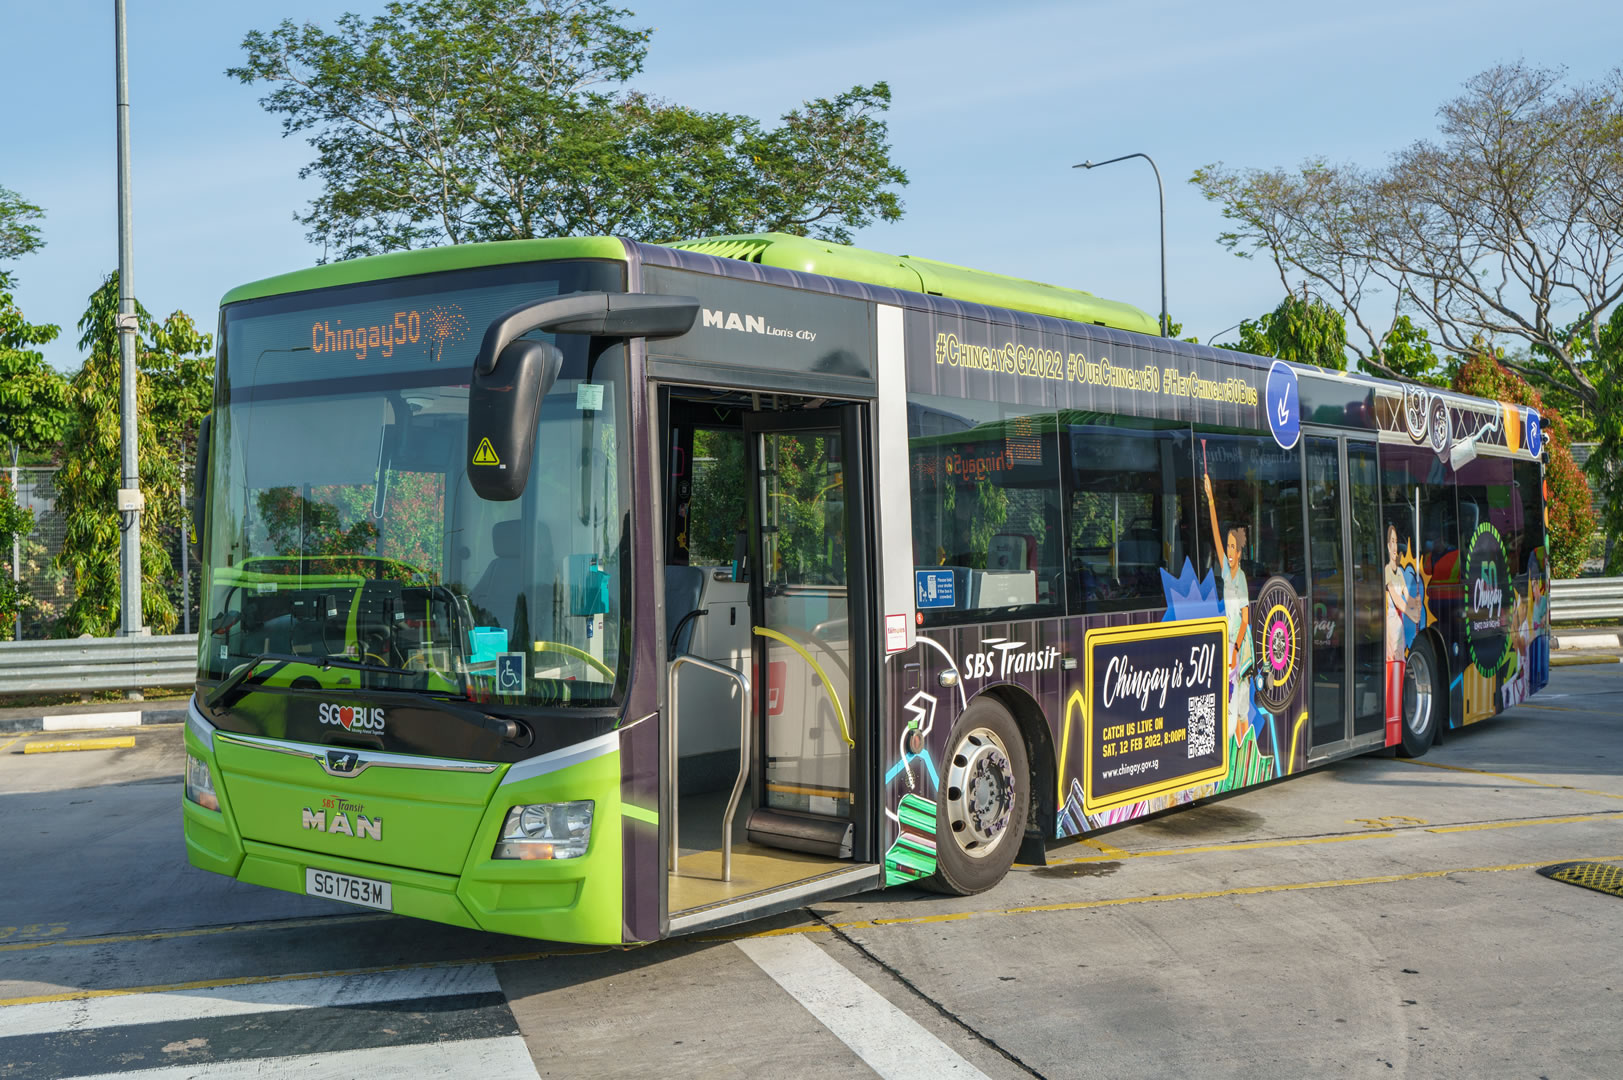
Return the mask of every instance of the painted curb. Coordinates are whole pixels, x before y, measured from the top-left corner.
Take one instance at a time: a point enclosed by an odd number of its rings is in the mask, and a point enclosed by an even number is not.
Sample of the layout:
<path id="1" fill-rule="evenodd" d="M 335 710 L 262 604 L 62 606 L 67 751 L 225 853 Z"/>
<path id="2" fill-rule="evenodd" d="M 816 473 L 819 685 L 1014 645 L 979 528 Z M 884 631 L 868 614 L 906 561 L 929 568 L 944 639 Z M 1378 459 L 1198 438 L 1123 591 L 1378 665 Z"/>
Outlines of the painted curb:
<path id="1" fill-rule="evenodd" d="M 1623 633 L 1616 632 L 1596 633 L 1578 633 L 1552 635 L 1552 649 L 1572 649 L 1615 648 L 1623 647 Z"/>
<path id="2" fill-rule="evenodd" d="M 125 728 L 162 724 L 181 724 L 187 719 L 185 707 L 177 709 L 128 710 L 111 713 L 66 713 L 27 717 L 0 718 L 0 734 L 9 734 L 45 731 Z M 97 722 L 103 718 L 122 715 L 135 716 L 135 720 L 124 723 Z"/>

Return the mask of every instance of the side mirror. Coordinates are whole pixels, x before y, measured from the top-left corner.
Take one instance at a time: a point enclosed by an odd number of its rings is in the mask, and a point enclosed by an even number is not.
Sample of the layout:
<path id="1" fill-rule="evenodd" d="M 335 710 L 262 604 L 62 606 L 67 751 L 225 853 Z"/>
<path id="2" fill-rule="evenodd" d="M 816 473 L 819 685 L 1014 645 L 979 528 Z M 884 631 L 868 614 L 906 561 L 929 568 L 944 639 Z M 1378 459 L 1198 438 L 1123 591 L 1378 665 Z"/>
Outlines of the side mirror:
<path id="1" fill-rule="evenodd" d="M 503 348 L 491 371 L 483 373 L 476 362 L 470 385 L 468 407 L 468 477 L 477 496 L 488 501 L 510 501 L 521 497 L 527 485 L 541 399 L 556 380 L 562 365 L 563 355 L 554 345 L 533 341 L 514 341 Z"/>
<path id="2" fill-rule="evenodd" d="M 197 438 L 191 509 L 193 540 L 201 543 L 206 521 L 206 502 L 211 425 L 212 415 L 207 413 L 200 422 Z"/>
<path id="3" fill-rule="evenodd" d="M 562 353 L 551 344 L 517 340 L 535 330 L 603 336 L 667 337 L 688 332 L 697 317 L 700 302 L 695 297 L 597 292 L 564 295 L 514 308 L 497 317 L 488 326 L 473 365 L 468 402 L 468 472 L 471 486 L 482 499 L 508 502 L 521 496 L 526 488 L 540 401 L 556 381 L 562 366 Z"/>

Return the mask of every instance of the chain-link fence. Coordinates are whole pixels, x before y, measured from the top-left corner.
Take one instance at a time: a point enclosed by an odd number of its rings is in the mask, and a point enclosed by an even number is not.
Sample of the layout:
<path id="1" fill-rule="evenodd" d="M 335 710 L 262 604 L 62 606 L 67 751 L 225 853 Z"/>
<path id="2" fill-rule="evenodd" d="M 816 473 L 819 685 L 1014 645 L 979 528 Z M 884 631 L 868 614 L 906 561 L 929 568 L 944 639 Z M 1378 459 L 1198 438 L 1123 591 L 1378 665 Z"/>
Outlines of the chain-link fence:
<path id="1" fill-rule="evenodd" d="M 33 513 L 33 528 L 11 548 L 0 552 L 0 571 L 18 582 L 26 598 L 18 619 L 23 641 L 51 638 L 56 622 L 75 598 L 72 582 L 55 564 L 64 544 L 65 522 L 57 507 L 56 466 L 18 466 L 15 471 L 15 498 L 20 507 Z M 177 524 L 164 527 L 160 533 L 173 569 L 163 586 L 178 616 L 173 633 L 196 632 L 198 616 L 198 593 L 201 577 L 195 550 L 184 551 L 185 533 Z M 9 626 L 0 631 L 0 637 L 13 638 L 16 626 Z M 9 480 L 12 470 L 4 470 Z"/>

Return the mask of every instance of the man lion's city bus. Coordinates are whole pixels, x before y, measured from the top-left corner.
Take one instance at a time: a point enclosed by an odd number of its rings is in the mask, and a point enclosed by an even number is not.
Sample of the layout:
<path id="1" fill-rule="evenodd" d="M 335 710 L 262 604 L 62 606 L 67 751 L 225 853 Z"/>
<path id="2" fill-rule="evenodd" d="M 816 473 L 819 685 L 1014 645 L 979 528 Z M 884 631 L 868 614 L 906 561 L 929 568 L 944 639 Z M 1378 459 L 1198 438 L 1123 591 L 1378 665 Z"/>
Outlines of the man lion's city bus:
<path id="1" fill-rule="evenodd" d="M 1438 733 L 1514 706 L 1548 681 L 1548 585 L 1540 417 L 1522 407 L 1163 339 L 1145 312 L 1082 292 L 779 234 L 655 246 L 597 237 L 446 247 L 342 262 L 238 287 L 223 298 L 214 408 L 200 438 L 197 509 L 207 576 L 197 689 L 188 714 L 184 828 L 191 863 L 247 882 L 467 927 L 562 941 L 627 945 L 784 911 L 820 898 L 908 882 L 959 895 L 991 888 L 1017 859 L 1041 862 L 1045 845 L 1381 748 L 1422 755 Z"/>

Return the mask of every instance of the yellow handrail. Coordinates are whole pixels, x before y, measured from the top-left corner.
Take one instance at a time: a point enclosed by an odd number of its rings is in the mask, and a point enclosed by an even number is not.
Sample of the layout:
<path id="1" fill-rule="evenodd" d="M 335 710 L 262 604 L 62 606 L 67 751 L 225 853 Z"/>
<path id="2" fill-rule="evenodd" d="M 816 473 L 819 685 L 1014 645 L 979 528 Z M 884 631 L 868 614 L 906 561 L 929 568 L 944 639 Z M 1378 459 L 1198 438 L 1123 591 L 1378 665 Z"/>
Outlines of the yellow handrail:
<path id="1" fill-rule="evenodd" d="M 854 748 L 855 744 L 850 735 L 842 704 L 831 682 L 821 666 L 817 662 L 802 646 L 780 632 L 764 627 L 757 626 L 753 628 L 754 633 L 779 641 L 787 645 L 803 658 L 818 676 L 832 701 L 841 730 L 842 736 L 849 746 Z"/>
<path id="2" fill-rule="evenodd" d="M 573 646 L 562 643 L 538 640 L 534 642 L 533 649 L 537 652 L 549 651 L 562 653 L 585 661 L 605 675 L 612 681 L 616 678 L 616 672 L 592 654 Z"/>

